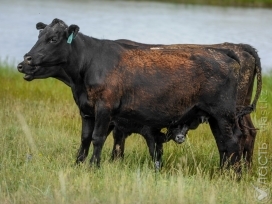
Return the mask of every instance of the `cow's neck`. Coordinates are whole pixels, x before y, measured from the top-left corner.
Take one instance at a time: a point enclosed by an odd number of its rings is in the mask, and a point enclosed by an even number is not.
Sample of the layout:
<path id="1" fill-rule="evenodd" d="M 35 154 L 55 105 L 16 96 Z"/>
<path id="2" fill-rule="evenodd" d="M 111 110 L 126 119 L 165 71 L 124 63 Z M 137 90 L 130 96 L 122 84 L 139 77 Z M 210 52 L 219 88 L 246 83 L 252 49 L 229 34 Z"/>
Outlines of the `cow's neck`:
<path id="1" fill-rule="evenodd" d="M 71 46 L 71 50 L 67 66 L 64 67 L 64 70 L 71 79 L 75 84 L 80 83 L 82 79 L 80 75 L 83 72 L 90 67 L 93 56 L 95 54 L 94 50 L 95 51 L 94 47 L 98 45 L 96 45 L 96 40 L 88 36 L 86 36 L 80 33 L 79 32 L 76 38 L 76 39 L 72 41 Z"/>
<path id="2" fill-rule="evenodd" d="M 64 71 L 62 68 L 61 71 L 54 76 L 52 77 L 59 80 L 66 84 L 67 86 L 71 87 L 71 80 L 68 76 Z"/>

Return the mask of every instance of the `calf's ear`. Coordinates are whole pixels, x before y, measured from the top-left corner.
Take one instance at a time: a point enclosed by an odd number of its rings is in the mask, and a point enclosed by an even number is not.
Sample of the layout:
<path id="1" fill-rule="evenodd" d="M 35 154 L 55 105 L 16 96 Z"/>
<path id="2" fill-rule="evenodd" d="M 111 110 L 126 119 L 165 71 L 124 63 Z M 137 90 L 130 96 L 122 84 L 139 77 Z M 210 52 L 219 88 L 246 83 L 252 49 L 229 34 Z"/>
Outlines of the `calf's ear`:
<path id="1" fill-rule="evenodd" d="M 36 24 L 36 29 L 39 30 L 44 29 L 47 25 L 41 22 L 40 22 Z"/>

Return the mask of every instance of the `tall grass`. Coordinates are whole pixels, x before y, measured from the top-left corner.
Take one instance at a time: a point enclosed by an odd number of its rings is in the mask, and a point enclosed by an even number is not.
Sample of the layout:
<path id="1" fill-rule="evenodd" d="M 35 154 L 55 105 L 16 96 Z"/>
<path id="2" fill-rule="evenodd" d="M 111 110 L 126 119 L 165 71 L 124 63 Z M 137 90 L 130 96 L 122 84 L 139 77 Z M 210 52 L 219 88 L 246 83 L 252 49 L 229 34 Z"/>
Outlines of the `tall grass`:
<path id="1" fill-rule="evenodd" d="M 218 168 L 218 154 L 214 139 L 207 125 L 201 125 L 196 131 L 190 131 L 185 144 L 179 145 L 170 142 L 164 145 L 163 168 L 160 173 L 155 173 L 145 142 L 141 136 L 134 134 L 127 139 L 125 148 L 125 157 L 123 161 L 109 162 L 111 149 L 113 143 L 111 134 L 108 138 L 103 148 L 101 169 L 90 168 L 87 162 L 79 166 L 74 165 L 76 153 L 80 143 L 80 118 L 69 87 L 54 79 L 36 80 L 29 82 L 24 81 L 21 74 L 6 65 L 2 65 L 0 69 L 0 126 L 1 130 L 0 145 L 0 203 L 228 203 L 232 204 L 239 203 L 256 203 L 256 192 L 253 185 L 258 186 L 259 173 L 261 166 L 259 159 L 260 147 L 263 143 L 268 144 L 267 153 L 268 162 L 264 166 L 268 168 L 265 177 L 268 183 L 267 187 L 272 189 L 271 180 L 271 157 L 272 153 L 271 124 L 272 118 L 271 99 L 272 74 L 268 74 L 263 77 L 264 81 L 263 91 L 269 96 L 262 95 L 263 102 L 259 102 L 257 111 L 252 114 L 255 125 L 260 128 L 265 116 L 267 126 L 258 132 L 255 148 L 253 169 L 249 172 L 245 171 L 240 182 L 232 179 L 231 172 L 220 172 Z M 261 110 L 267 110 L 265 115 Z"/>

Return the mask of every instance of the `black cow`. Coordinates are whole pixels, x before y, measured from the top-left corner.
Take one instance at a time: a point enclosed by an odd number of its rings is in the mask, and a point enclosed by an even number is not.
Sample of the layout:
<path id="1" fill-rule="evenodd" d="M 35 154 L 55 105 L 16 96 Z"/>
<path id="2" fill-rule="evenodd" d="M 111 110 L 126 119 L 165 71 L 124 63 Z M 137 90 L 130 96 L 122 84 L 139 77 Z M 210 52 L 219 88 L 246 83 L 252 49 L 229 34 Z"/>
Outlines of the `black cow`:
<path id="1" fill-rule="evenodd" d="M 239 66 L 234 55 L 230 50 L 218 52 L 215 57 L 209 52 L 215 53 L 210 49 L 198 49 L 160 50 L 140 49 L 124 46 L 109 40 L 100 40 L 78 33 L 79 29 L 77 25 L 67 26 L 62 20 L 54 19 L 50 25 L 46 26 L 41 23 L 36 24 L 38 29 L 43 28 L 35 45 L 25 56 L 25 62 L 35 68 L 61 66 L 70 77 L 75 87 L 74 94 L 84 92 L 81 87 L 86 87 L 85 92 L 88 96 L 88 105 L 93 108 L 95 117 L 93 134 L 92 135 L 94 150 L 91 162 L 99 165 L 102 147 L 111 121 L 115 123 L 124 119 L 129 120 L 158 129 L 174 124 L 183 124 L 189 118 L 196 117 L 201 110 L 210 116 L 209 122 L 219 149 L 221 166 L 229 159 L 232 165 L 239 160 L 241 155 L 240 148 L 240 141 L 241 133 L 237 126 L 235 118 L 237 83 L 234 71 L 239 71 Z M 78 103 L 81 109 L 85 104 Z"/>
<path id="2" fill-rule="evenodd" d="M 238 85 L 237 96 L 237 100 L 236 102 L 238 106 L 243 107 L 250 105 L 253 91 L 254 80 L 256 75 L 257 81 L 256 93 L 252 105 L 252 109 L 255 110 L 257 102 L 261 93 L 262 86 L 261 65 L 260 59 L 255 48 L 247 44 L 239 44 L 227 43 L 207 45 L 185 44 L 174 44 L 170 45 L 154 44 L 145 44 L 125 39 L 121 39 L 116 41 L 118 42 L 134 46 L 139 48 L 160 49 L 171 49 L 198 48 L 225 48 L 230 49 L 235 52 L 239 59 L 240 64 L 240 68 L 239 75 L 237 75 Z M 251 119 L 250 114 L 246 114 L 240 124 L 243 135 L 242 145 L 243 155 L 246 161 L 248 166 L 251 166 L 255 139 L 256 137 L 256 130 L 253 124 Z M 185 125 L 180 129 L 171 129 L 170 134 L 172 130 L 176 133 L 173 135 L 180 135 L 180 138 L 184 138 L 189 129 L 194 129 L 197 125 L 194 128 L 192 123 L 191 127 Z M 202 118 L 201 121 L 202 122 L 207 120 L 207 118 Z"/>

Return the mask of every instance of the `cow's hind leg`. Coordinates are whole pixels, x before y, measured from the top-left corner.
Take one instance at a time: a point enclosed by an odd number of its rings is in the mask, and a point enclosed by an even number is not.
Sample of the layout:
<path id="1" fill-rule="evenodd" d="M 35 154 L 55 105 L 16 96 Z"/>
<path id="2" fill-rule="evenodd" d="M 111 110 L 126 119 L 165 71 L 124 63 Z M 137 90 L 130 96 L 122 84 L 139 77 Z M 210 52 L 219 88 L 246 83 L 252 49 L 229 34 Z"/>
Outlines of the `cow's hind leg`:
<path id="1" fill-rule="evenodd" d="M 242 133 L 239 128 L 239 127 L 235 121 L 230 121 L 226 119 L 220 119 L 222 120 L 218 121 L 218 125 L 221 131 L 222 135 L 222 140 L 226 147 L 227 152 L 226 153 L 223 157 L 221 166 L 222 165 L 227 167 L 232 166 L 233 166 L 236 172 L 240 172 L 241 170 L 240 159 L 241 161 L 241 141 Z"/>
<path id="2" fill-rule="evenodd" d="M 243 130 L 243 133 L 245 137 L 245 141 L 243 151 L 243 158 L 244 158 L 246 162 L 246 166 L 249 168 L 250 168 L 252 164 L 252 160 L 254 147 L 255 140 L 257 132 L 252 122 L 250 115 L 246 115 L 245 117 L 244 115 L 244 126 L 240 128 L 244 129 Z"/>
<path id="3" fill-rule="evenodd" d="M 216 140 L 220 155 L 220 166 L 223 167 L 229 167 L 230 165 L 234 166 L 236 172 L 240 172 L 241 168 L 240 162 L 241 158 L 241 143 L 240 145 L 242 133 L 237 125 L 234 120 L 232 121 L 223 118 L 219 119 L 210 118 L 209 122 L 212 131 Z"/>

